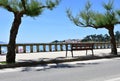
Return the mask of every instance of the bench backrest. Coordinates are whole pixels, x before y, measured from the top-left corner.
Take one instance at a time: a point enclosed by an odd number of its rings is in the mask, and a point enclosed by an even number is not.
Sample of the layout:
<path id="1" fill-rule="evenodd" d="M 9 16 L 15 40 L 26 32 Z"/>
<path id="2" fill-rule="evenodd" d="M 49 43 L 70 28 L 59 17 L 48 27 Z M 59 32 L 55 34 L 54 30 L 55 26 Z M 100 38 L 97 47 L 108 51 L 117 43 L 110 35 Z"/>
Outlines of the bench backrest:
<path id="1" fill-rule="evenodd" d="M 92 50 L 94 45 L 93 43 L 75 43 L 71 44 L 71 50 Z"/>

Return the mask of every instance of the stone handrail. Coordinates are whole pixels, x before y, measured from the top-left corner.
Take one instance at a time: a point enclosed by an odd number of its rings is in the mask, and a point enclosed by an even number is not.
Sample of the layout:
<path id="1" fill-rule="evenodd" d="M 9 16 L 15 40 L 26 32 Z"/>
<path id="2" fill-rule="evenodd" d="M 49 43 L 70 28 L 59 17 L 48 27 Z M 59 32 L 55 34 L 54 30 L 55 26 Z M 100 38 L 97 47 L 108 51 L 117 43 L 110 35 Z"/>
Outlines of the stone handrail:
<path id="1" fill-rule="evenodd" d="M 16 44 L 16 50 L 15 48 L 17 54 L 18 53 L 28 53 L 43 52 L 50 52 L 61 51 L 65 51 L 67 49 L 71 49 L 69 48 L 71 44 L 72 43 L 26 43 L 22 44 Z M 94 49 L 106 49 L 111 48 L 111 44 L 109 43 L 104 42 L 106 43 L 101 42 L 103 43 L 94 43 Z M 7 48 L 8 44 L 0 44 L 0 54 L 6 54 L 7 52 Z M 117 43 L 117 48 L 120 48 L 120 43 Z"/>

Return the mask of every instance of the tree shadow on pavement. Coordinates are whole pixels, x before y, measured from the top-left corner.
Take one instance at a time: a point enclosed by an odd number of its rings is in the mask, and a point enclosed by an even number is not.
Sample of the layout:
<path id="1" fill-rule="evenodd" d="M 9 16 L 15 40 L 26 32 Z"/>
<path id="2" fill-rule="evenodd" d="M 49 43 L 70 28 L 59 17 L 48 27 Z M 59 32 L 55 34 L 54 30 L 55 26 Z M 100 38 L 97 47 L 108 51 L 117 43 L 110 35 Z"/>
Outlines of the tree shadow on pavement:
<path id="1" fill-rule="evenodd" d="M 97 62 L 91 62 L 83 63 L 79 62 L 81 63 L 78 62 L 74 64 L 66 63 L 63 62 L 67 62 L 82 61 L 88 60 L 103 59 L 110 59 L 116 57 L 120 57 L 120 51 L 117 56 L 113 55 L 97 56 L 87 55 L 89 56 L 76 56 L 69 58 L 62 57 L 58 57 L 53 59 L 45 58 L 40 58 L 39 61 L 35 62 L 37 61 L 31 60 L 23 60 L 31 63 L 33 63 L 29 66 L 28 64 L 28 66 L 23 68 L 22 72 L 26 71 L 30 71 L 33 70 L 34 67 L 34 71 L 45 71 L 49 69 L 65 69 L 74 68 L 78 68 L 82 67 L 80 68 L 85 67 L 91 65 L 96 65 L 101 63 Z"/>
<path id="2" fill-rule="evenodd" d="M 52 69 L 66 69 L 77 68 L 81 68 L 86 67 L 90 65 L 96 65 L 101 63 L 95 62 L 92 63 L 92 62 L 83 63 L 79 62 L 81 63 L 77 62 L 72 64 L 70 63 L 59 63 L 47 64 L 43 64 L 35 66 L 30 67 L 32 66 L 28 67 L 24 67 L 21 72 L 25 72 L 34 71 L 44 71 Z"/>
<path id="3" fill-rule="evenodd" d="M 90 60 L 101 59 L 105 59 L 103 58 L 107 59 L 106 58 L 108 59 L 116 57 L 120 57 L 120 56 L 120 52 L 118 52 L 119 55 L 115 56 L 116 55 L 101 56 L 95 56 L 89 55 L 85 56 L 81 56 L 67 57 L 68 58 L 64 57 L 58 57 L 53 59 L 47 58 L 40 58 L 36 61 L 37 60 L 22 60 L 21 58 L 20 62 L 13 64 L 6 65 L 2 65 L 1 64 L 0 69 L 5 68 L 11 68 L 22 67 L 22 72 L 26 71 L 30 71 L 33 70 L 38 71 L 50 69 L 54 68 L 58 69 L 59 68 L 75 68 L 84 67 L 89 65 L 93 65 L 100 64 L 95 62 L 93 63 L 88 63 L 90 62 L 86 63 L 77 63 L 75 64 L 65 63 L 66 62 L 82 61 Z"/>
<path id="4" fill-rule="evenodd" d="M 25 67 L 20 71 L 23 72 L 36 71 L 45 71 L 51 69 L 65 69 L 76 68 L 80 68 L 90 65 L 95 65 L 100 63 L 78 63 L 76 64 L 63 64 L 49 65 L 42 65 L 31 67 Z M 33 68 L 34 68 L 34 69 L 33 70 Z"/>

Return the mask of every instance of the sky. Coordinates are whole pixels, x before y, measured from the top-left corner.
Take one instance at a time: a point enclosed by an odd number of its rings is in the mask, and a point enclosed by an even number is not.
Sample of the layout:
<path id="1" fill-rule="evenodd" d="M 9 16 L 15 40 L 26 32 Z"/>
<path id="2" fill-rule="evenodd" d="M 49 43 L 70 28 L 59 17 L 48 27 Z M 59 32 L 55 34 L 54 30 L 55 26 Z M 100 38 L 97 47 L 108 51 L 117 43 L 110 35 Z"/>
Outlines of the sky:
<path id="1" fill-rule="evenodd" d="M 66 11 L 69 7 L 71 9 L 74 15 L 78 13 L 79 13 L 79 11 L 83 10 L 86 2 L 88 1 L 86 0 L 61 0 L 60 4 L 55 8 L 52 11 L 50 10 L 45 9 L 41 15 L 37 17 L 32 18 L 27 16 L 25 16 L 22 18 L 22 22 L 19 29 L 16 41 L 18 43 L 48 43 L 55 40 L 59 40 L 60 41 L 70 39 L 81 39 L 88 35 L 95 34 L 108 34 L 108 32 L 107 30 L 103 28 L 104 29 L 97 29 L 97 30 L 93 28 L 87 28 L 79 27 L 75 25 L 71 22 L 67 16 Z M 0 8 L 0 41 L 2 41 L 8 43 L 9 41 L 9 36 L 11 27 L 14 17 L 13 18 L 13 13 L 9 12 L 4 9 Z M 89 0 L 91 1 L 93 10 L 100 12 L 103 12 L 104 8 L 103 10 L 102 3 L 104 2 L 108 2 L 108 0 Z M 119 8 L 120 10 L 120 5 L 119 7 L 120 1 L 118 0 L 114 0 L 114 8 L 117 9 Z M 114 31 L 120 31 L 120 25 L 116 25 Z M 42 0 L 44 1 L 46 0 Z"/>

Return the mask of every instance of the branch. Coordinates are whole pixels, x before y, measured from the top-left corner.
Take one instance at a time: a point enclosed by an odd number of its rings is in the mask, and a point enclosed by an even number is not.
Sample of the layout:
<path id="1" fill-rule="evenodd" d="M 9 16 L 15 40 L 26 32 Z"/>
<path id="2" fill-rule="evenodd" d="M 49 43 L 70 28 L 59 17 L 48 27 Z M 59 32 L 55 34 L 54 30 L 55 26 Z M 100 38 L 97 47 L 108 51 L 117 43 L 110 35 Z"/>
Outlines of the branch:
<path id="1" fill-rule="evenodd" d="M 7 4 L 5 5 L 1 3 L 0 2 L 0 6 L 6 9 L 11 12 L 14 12 L 14 10 L 8 5 Z"/>
<path id="2" fill-rule="evenodd" d="M 37 9 L 48 8 L 51 6 L 42 6 Z"/>
<path id="3" fill-rule="evenodd" d="M 120 20 L 119 22 L 116 22 L 116 24 L 120 24 Z"/>
<path id="4" fill-rule="evenodd" d="M 83 27 L 88 27 L 97 28 L 95 29 L 100 28 L 106 28 L 106 26 L 104 25 L 100 25 L 98 26 L 94 24 L 88 24 L 90 23 L 86 24 L 85 24 L 79 21 L 75 22 L 77 21 L 74 21 L 74 19 L 70 20 L 74 23 L 75 23 L 76 26 Z"/>
<path id="5" fill-rule="evenodd" d="M 14 10 L 8 5 L 2 7 L 4 7 L 4 8 L 11 12 L 14 12 Z"/>
<path id="6" fill-rule="evenodd" d="M 4 7 L 9 11 L 14 12 L 12 8 L 11 7 L 7 5 L 7 6 Z"/>
<path id="7" fill-rule="evenodd" d="M 51 6 L 42 6 L 35 9 L 35 10 L 47 8 L 51 8 Z"/>
<path id="8" fill-rule="evenodd" d="M 47 0 L 46 4 L 47 6 L 44 5 L 38 8 L 38 9 L 47 8 L 51 9 L 55 7 L 57 5 L 58 5 L 61 0 L 57 0 L 54 2 L 53 2 L 49 0 Z"/>
<path id="9" fill-rule="evenodd" d="M 26 11 L 26 5 L 25 7 L 26 1 L 25 0 L 21 0 L 24 10 Z"/>

